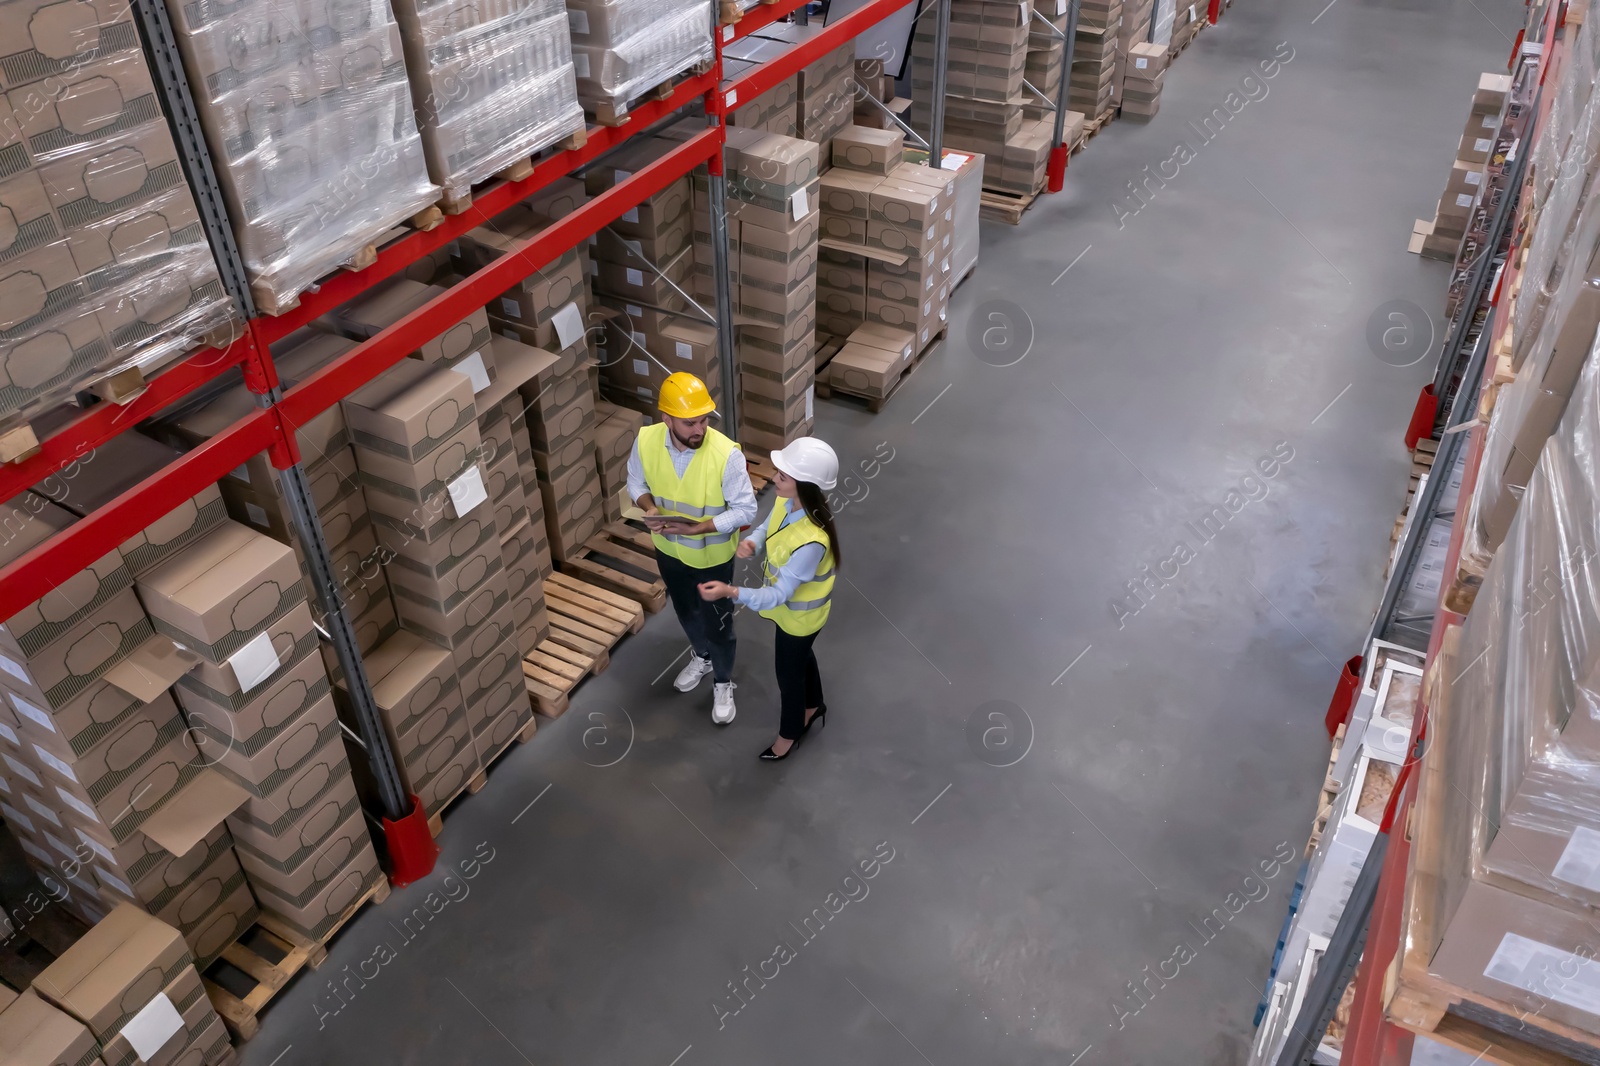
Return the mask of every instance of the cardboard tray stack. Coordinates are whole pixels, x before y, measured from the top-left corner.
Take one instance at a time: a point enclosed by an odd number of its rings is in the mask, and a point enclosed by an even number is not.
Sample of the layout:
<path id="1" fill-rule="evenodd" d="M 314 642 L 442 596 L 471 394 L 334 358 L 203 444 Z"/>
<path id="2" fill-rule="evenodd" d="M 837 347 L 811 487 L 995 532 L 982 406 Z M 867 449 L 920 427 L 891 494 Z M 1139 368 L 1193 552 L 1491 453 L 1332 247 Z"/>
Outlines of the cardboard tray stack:
<path id="1" fill-rule="evenodd" d="M 1089 121 L 1102 120 L 1116 105 L 1117 86 L 1121 79 L 1122 59 L 1118 46 L 1123 10 L 1122 0 L 1088 0 L 1081 3 L 1074 46 L 1073 68 L 1070 74 L 1068 106 L 1086 116 Z"/>
<path id="2" fill-rule="evenodd" d="M 1408 250 L 1428 258 L 1455 262 L 1461 253 L 1466 233 L 1485 187 L 1487 166 L 1501 127 L 1512 86 L 1511 75 L 1483 74 L 1480 78 L 1445 188 L 1432 220 L 1416 220 Z"/>
<path id="3" fill-rule="evenodd" d="M 0 215 L 7 223 L 0 227 L 0 427 L 11 428 L 39 410 L 105 378 L 112 399 L 135 390 L 147 375 L 199 344 L 234 317 L 163 114 L 129 7 L 107 2 L 64 4 L 25 0 L 0 7 L 0 26 L 7 42 L 0 63 Z"/>

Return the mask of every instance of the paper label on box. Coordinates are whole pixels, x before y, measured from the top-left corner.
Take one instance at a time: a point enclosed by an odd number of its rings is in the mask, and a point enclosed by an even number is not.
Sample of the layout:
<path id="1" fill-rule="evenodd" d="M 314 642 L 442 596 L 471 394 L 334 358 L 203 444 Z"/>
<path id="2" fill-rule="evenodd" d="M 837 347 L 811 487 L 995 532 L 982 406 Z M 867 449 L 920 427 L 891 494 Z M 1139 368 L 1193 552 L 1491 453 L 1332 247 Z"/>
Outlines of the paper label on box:
<path id="1" fill-rule="evenodd" d="M 3 739 L 15 746 L 20 747 L 20 742 L 16 734 L 10 727 L 0 723 L 0 739 Z"/>
<path id="2" fill-rule="evenodd" d="M 802 187 L 794 192 L 791 197 L 791 209 L 794 220 L 798 221 L 804 219 L 809 213 L 808 189 Z"/>
<path id="3" fill-rule="evenodd" d="M 481 472 L 476 463 L 448 484 L 448 490 L 458 517 L 464 517 L 479 505 L 488 499 Z"/>
<path id="4" fill-rule="evenodd" d="M 679 341 L 675 341 L 675 353 L 677 357 L 684 359 L 692 359 L 693 355 L 693 346 L 684 342 Z"/>
<path id="5" fill-rule="evenodd" d="M 53 769 L 67 779 L 75 783 L 78 781 L 70 765 L 52 753 L 38 745 L 34 745 L 35 752 L 40 761 Z"/>
<path id="6" fill-rule="evenodd" d="M 1456 206 L 1462 208 L 1468 208 L 1472 206 L 1474 197 L 1470 194 L 1458 194 L 1455 199 Z"/>
<path id="7" fill-rule="evenodd" d="M 1593 891 L 1600 891 L 1600 832 L 1581 826 L 1575 829 L 1552 872 L 1554 877 Z"/>
<path id="8" fill-rule="evenodd" d="M 579 9 L 568 8 L 567 13 L 572 32 L 586 35 L 590 32 L 587 12 Z"/>
<path id="9" fill-rule="evenodd" d="M 556 331 L 560 347 L 564 349 L 578 342 L 584 334 L 584 323 L 582 314 L 576 302 L 569 302 L 558 309 L 552 319 L 552 323 Z"/>
<path id="10" fill-rule="evenodd" d="M 648 361 L 641 359 L 634 359 L 632 362 L 635 375 L 641 377 L 649 377 L 649 365 Z"/>
<path id="11" fill-rule="evenodd" d="M 101 822 L 97 812 L 72 793 L 58 786 L 56 790 L 59 798 L 70 807 L 88 819 L 97 824 Z"/>
<path id="12" fill-rule="evenodd" d="M 590 75 L 590 66 L 588 54 L 582 52 L 574 51 L 572 55 L 576 77 L 583 78 L 588 78 Z"/>
<path id="13" fill-rule="evenodd" d="M 28 781 L 38 788 L 42 788 L 43 784 L 31 768 L 17 761 L 8 755 L 3 755 L 4 762 L 16 776 Z"/>
<path id="14" fill-rule="evenodd" d="M 3 813 L 8 821 L 21 826 L 29 833 L 37 832 L 31 819 L 8 804 L 0 803 L 0 813 Z"/>
<path id="15" fill-rule="evenodd" d="M 641 349 L 646 349 L 646 337 L 642 332 L 636 331 L 631 331 L 630 336 L 633 344 Z"/>
<path id="16" fill-rule="evenodd" d="M 480 351 L 474 351 L 453 366 L 452 370 L 465 376 L 469 379 L 475 395 L 489 388 L 491 383 L 482 355 Z"/>
<path id="17" fill-rule="evenodd" d="M 644 276 L 642 271 L 634 268 L 625 268 L 625 280 L 627 284 L 635 286 L 642 286 L 644 283 Z"/>
<path id="18" fill-rule="evenodd" d="M 1600 1015 L 1600 962 L 1509 932 L 1504 936 L 1484 971 L 1485 976 L 1591 1014 Z"/>
<path id="19" fill-rule="evenodd" d="M 133 890 L 124 882 L 106 871 L 97 868 L 95 872 L 97 878 L 105 882 L 117 891 L 130 898 L 134 898 Z"/>
<path id="20" fill-rule="evenodd" d="M 1474 143 L 1474 147 L 1476 152 L 1487 152 L 1492 148 L 1493 144 L 1492 138 L 1477 138 Z"/>
<path id="21" fill-rule="evenodd" d="M 247 513 L 247 518 L 255 525 L 265 528 L 270 527 L 269 519 L 266 511 L 256 503 L 246 502 L 245 506 Z"/>
<path id="22" fill-rule="evenodd" d="M 262 683 L 280 668 L 281 662 L 268 632 L 262 631 L 227 659 L 232 668 L 243 692 L 247 693 Z"/>
<path id="23" fill-rule="evenodd" d="M 37 814 L 58 827 L 64 828 L 58 816 L 49 808 L 30 796 L 24 796 L 24 803 Z"/>
<path id="24" fill-rule="evenodd" d="M 17 713 L 28 719 L 51 733 L 57 732 L 53 719 L 47 712 L 28 701 L 14 694 L 8 694 L 12 705 Z"/>
<path id="25" fill-rule="evenodd" d="M 1067 14 L 1068 10 L 1068 0 L 1057 0 L 1056 7 L 1056 16 L 1061 16 Z"/>
<path id="26" fill-rule="evenodd" d="M 1498 115 L 1494 114 L 1483 115 L 1481 123 L 1482 127 L 1486 129 L 1492 129 L 1496 127 L 1498 123 Z"/>
<path id="27" fill-rule="evenodd" d="M 636 305 L 626 304 L 625 309 L 628 315 L 635 318 L 642 317 L 643 313 L 642 308 Z"/>
<path id="28" fill-rule="evenodd" d="M 520 307 L 517 302 L 508 298 L 502 297 L 500 301 L 502 314 L 506 316 L 520 320 L 522 317 L 520 311 Z"/>
<path id="29" fill-rule="evenodd" d="M 1148 68 L 1149 61 L 1147 57 L 1135 57 L 1134 65 L 1136 69 L 1142 70 Z"/>
<path id="30" fill-rule="evenodd" d="M 735 39 L 736 27 L 730 24 L 723 27 L 722 32 L 722 37 L 724 42 L 730 42 Z"/>
<path id="31" fill-rule="evenodd" d="M 805 395 L 805 419 L 810 420 L 814 415 L 814 384 L 807 387 Z"/>
<path id="32" fill-rule="evenodd" d="M 724 102 L 726 107 L 733 107 L 737 102 L 737 94 L 736 90 L 730 89 L 725 94 L 725 98 Z"/>
<path id="33" fill-rule="evenodd" d="M 0 669 L 27 685 L 32 685 L 32 680 L 22 666 L 7 657 L 0 655 Z"/>
<path id="34" fill-rule="evenodd" d="M 1470 171 L 1464 177 L 1465 182 L 1469 185 L 1473 186 L 1477 186 L 1481 184 L 1483 176 L 1482 172 Z"/>
<path id="35" fill-rule="evenodd" d="M 158 993 L 118 1033 L 134 1050 L 139 1059 L 147 1061 L 154 1059 L 163 1046 L 177 1033 L 183 1029 L 183 1018 L 163 991 Z"/>
<path id="36" fill-rule="evenodd" d="M 107 848 L 85 832 L 80 829 L 76 831 L 80 841 L 89 847 L 108 862 L 115 862 L 115 858 Z"/>

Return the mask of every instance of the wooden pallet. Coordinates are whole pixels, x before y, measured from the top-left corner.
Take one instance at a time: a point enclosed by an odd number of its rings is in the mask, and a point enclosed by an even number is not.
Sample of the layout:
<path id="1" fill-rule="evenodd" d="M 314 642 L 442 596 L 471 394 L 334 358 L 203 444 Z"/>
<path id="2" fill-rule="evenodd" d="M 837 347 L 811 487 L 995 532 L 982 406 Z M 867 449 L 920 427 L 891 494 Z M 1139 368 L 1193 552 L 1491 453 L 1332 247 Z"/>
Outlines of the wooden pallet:
<path id="1" fill-rule="evenodd" d="M 225 948 L 219 958 L 206 968 L 203 982 L 209 998 L 237 1043 L 251 1039 L 259 1031 L 259 1015 L 303 968 L 317 969 L 327 957 L 327 943 L 368 903 L 382 903 L 390 893 L 389 881 L 380 874 L 374 884 L 347 908 L 326 935 L 314 941 L 263 911 L 247 931 Z M 236 987 L 252 982 L 254 986 L 238 995 L 222 983 Z"/>
<path id="2" fill-rule="evenodd" d="M 748 474 L 754 491 L 759 495 L 772 482 L 777 472 L 768 454 L 752 446 L 742 446 L 745 453 Z"/>
<path id="3" fill-rule="evenodd" d="M 876 414 L 892 399 L 925 360 L 927 356 L 947 335 L 948 325 L 933 336 L 883 397 L 871 397 L 854 393 L 818 379 L 815 385 L 817 397 L 827 399 L 837 396 L 865 402 L 869 412 Z"/>
<path id="4" fill-rule="evenodd" d="M 1023 195 L 985 187 L 981 190 L 980 201 L 980 219 L 1018 226 L 1024 213 L 1044 190 L 1042 185 L 1029 194 Z"/>
<path id="5" fill-rule="evenodd" d="M 1309 859 L 1316 848 L 1330 816 L 1339 791 L 1339 785 L 1331 776 L 1338 760 L 1346 734 L 1346 724 L 1340 723 L 1332 742 L 1328 765 L 1319 795 L 1311 833 L 1303 856 Z"/>
<path id="6" fill-rule="evenodd" d="M 669 99 L 680 80 L 705 74 L 712 68 L 710 62 L 700 62 L 658 84 L 643 94 L 624 101 L 600 101 L 590 107 L 598 124 L 609 127 L 619 127 L 627 122 L 632 108 L 643 102 L 664 100 Z"/>
<path id="7" fill-rule="evenodd" d="M 551 628 L 550 636 L 522 660 L 525 683 L 538 713 L 554 718 L 566 711 L 570 694 L 585 677 L 603 672 L 609 664 L 609 651 L 626 635 L 641 630 L 646 612 L 636 601 L 557 571 L 546 579 L 544 592 Z"/>
<path id="8" fill-rule="evenodd" d="M 1448 835 L 1459 830 L 1462 808 L 1472 801 L 1451 782 L 1446 762 L 1452 749 L 1448 742 L 1449 730 L 1458 727 L 1451 719 L 1450 679 L 1456 678 L 1460 627 L 1448 627 L 1440 651 L 1424 681 L 1429 711 L 1429 756 L 1419 766 L 1421 782 L 1405 830 L 1412 843 L 1399 949 L 1383 982 L 1385 1016 L 1395 1024 L 1475 1057 L 1473 1061 L 1500 1066 L 1569 1066 L 1574 1062 L 1600 1064 L 1600 1038 L 1534 1011 L 1460 987 L 1428 972 L 1429 964 L 1439 946 L 1447 916 L 1436 910 L 1448 854 L 1455 842 Z"/>
<path id="9" fill-rule="evenodd" d="M 494 183 L 523 181 L 533 173 L 537 159 L 565 151 L 571 151 L 583 147 L 587 142 L 587 127 L 580 127 L 534 157 L 519 159 L 468 189 L 460 192 L 447 190 L 435 207 L 444 215 L 459 215 L 471 209 L 474 201 L 474 189 L 481 190 Z M 426 211 L 415 217 L 420 218 L 426 215 Z"/>
<path id="10" fill-rule="evenodd" d="M 657 613 L 666 605 L 667 593 L 660 575 L 652 539 L 647 531 L 619 519 L 609 523 L 559 566 L 592 584 L 633 600 L 650 613 Z"/>

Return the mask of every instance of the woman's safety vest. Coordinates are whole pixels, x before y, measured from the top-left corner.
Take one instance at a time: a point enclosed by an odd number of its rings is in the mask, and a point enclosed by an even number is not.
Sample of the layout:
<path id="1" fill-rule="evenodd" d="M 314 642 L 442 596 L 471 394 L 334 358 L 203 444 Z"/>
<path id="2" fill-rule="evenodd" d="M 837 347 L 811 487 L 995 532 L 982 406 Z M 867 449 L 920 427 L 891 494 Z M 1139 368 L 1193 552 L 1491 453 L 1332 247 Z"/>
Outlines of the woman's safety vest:
<path id="1" fill-rule="evenodd" d="M 778 572 L 788 561 L 794 552 L 805 544 L 819 543 L 825 548 L 815 578 L 798 586 L 788 601 L 779 607 L 759 612 L 792 636 L 805 636 L 818 632 L 828 620 L 835 572 L 835 561 L 827 533 L 806 514 L 780 530 L 787 511 L 781 504 L 774 507 L 768 523 L 764 568 L 767 584 L 775 584 Z"/>

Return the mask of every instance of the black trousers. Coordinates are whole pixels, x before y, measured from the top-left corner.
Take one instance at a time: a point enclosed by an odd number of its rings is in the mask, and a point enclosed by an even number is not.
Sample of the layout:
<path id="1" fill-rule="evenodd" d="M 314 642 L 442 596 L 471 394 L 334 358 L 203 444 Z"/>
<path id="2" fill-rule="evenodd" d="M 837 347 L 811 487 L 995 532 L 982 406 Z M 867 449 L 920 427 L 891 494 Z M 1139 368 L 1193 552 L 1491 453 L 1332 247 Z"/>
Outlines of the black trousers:
<path id="1" fill-rule="evenodd" d="M 732 584 L 735 560 L 707 568 L 694 568 L 658 550 L 655 554 L 661 576 L 680 622 L 695 654 L 712 662 L 715 682 L 731 682 L 736 646 L 733 618 L 735 603 L 731 600 L 704 601 L 698 590 L 699 583 L 716 580 Z"/>
<path id="2" fill-rule="evenodd" d="M 779 736 L 791 740 L 797 739 L 804 730 L 806 709 L 822 706 L 823 698 L 819 671 L 813 648 L 818 633 L 796 637 L 777 627 L 774 643 L 776 678 L 780 694 L 781 712 Z"/>

